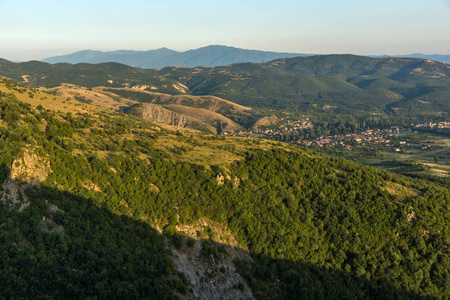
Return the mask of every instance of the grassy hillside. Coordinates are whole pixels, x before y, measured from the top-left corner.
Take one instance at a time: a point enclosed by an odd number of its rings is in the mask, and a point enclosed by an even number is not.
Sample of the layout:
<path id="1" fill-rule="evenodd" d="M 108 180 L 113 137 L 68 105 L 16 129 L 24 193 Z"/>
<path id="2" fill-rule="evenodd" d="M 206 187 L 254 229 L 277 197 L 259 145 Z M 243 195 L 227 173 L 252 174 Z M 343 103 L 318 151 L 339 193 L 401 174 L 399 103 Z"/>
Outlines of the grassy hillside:
<path id="1" fill-rule="evenodd" d="M 152 92 L 141 90 L 123 88 L 121 89 L 107 89 L 106 91 L 112 92 L 125 98 L 132 99 L 138 102 L 160 104 L 162 105 L 167 104 L 173 104 L 201 108 L 216 112 L 223 114 L 241 113 L 252 110 L 251 108 L 239 105 L 223 99 L 211 96 L 202 96 L 180 95 L 171 95 Z"/>
<path id="2" fill-rule="evenodd" d="M 155 91 L 172 94 L 180 94 L 177 82 L 173 80 L 164 78 L 152 71 L 139 69 L 116 63 L 105 63 L 96 65 L 88 64 L 79 64 L 75 65 L 67 64 L 59 64 L 53 65 L 36 61 L 22 63 L 0 62 L 0 74 L 17 82 L 21 82 L 34 87 L 44 86 L 49 88 L 58 86 L 64 83 L 69 83 L 90 88 L 99 86 L 116 87 L 143 87 Z"/>
<path id="3" fill-rule="evenodd" d="M 171 107 L 191 107 L 190 111 L 187 115 L 198 119 L 205 122 L 204 118 L 205 114 L 211 116 L 216 115 L 220 119 L 232 119 L 225 122 L 230 124 L 235 122 L 239 125 L 233 125 L 229 131 L 235 131 L 240 125 L 246 127 L 253 122 L 255 115 L 251 108 L 240 105 L 217 97 L 209 96 L 175 95 L 171 95 L 152 92 L 144 90 L 128 89 L 125 88 L 121 89 L 106 89 L 104 90 L 124 98 L 143 103 L 150 103 L 164 106 L 166 108 L 171 109 Z M 209 114 L 204 111 L 210 111 Z"/>
<path id="4" fill-rule="evenodd" d="M 246 279 L 256 298 L 397 299 L 426 298 L 446 298 L 450 297 L 449 223 L 449 190 L 423 180 L 416 180 L 288 145 L 254 139 L 221 137 L 170 131 L 133 117 L 58 98 L 37 101 L 32 91 L 3 80 L 0 84 L 0 175 L 1 189 L 0 218 L 2 294 L 7 298 L 74 297 L 166 298 L 190 295 L 191 284 L 172 262 L 171 249 L 191 249 L 197 242 L 201 244 L 199 255 L 209 268 L 202 282 L 211 281 L 215 272 L 225 274 L 236 267 Z M 237 260 L 224 267 L 219 264 L 228 255 L 226 236 L 234 236 L 234 245 L 247 250 L 253 260 Z M 179 228 L 199 228 L 200 224 L 219 224 L 215 227 L 206 226 L 188 239 Z M 53 101 L 67 111 L 50 110 Z M 70 112 L 81 105 L 85 113 Z M 162 235 L 151 228 L 162 229 Z M 236 283 L 235 289 L 244 288 Z"/>
<path id="5" fill-rule="evenodd" d="M 194 108 L 186 106 L 176 105 L 166 105 L 165 107 L 173 111 L 186 115 L 193 117 L 216 128 L 218 133 L 221 133 L 225 131 L 230 132 L 237 132 L 243 128 L 234 122 L 230 119 L 223 116 L 219 114 L 206 109 L 198 108 Z"/>
<path id="6" fill-rule="evenodd" d="M 192 119 L 192 122 L 185 122 L 178 126 L 194 129 L 200 129 L 209 133 L 234 132 L 243 128 L 240 125 L 225 116 L 229 116 L 238 122 L 247 122 L 254 117 L 251 113 L 251 109 L 233 103 L 219 98 L 210 96 L 202 97 L 186 95 L 172 95 L 150 92 L 134 88 L 109 88 L 103 87 L 87 88 L 71 84 L 62 84 L 61 86 L 50 88 L 40 88 L 40 90 L 45 92 L 99 107 L 116 111 L 122 111 L 133 114 L 139 117 L 143 117 L 144 106 L 148 104 L 153 107 L 159 107 L 159 112 L 167 109 L 177 114 L 183 114 Z M 151 116 L 147 113 L 144 119 L 161 124 L 171 124 L 170 118 Z"/>
<path id="7" fill-rule="evenodd" d="M 79 102 L 89 104 L 103 108 L 118 111 L 124 110 L 124 109 L 139 102 L 124 98 L 119 96 L 113 93 L 107 92 L 104 87 L 87 88 L 71 84 L 63 84 L 53 88 L 40 88 L 39 90 L 55 95 L 57 95 L 69 99 L 77 100 Z"/>

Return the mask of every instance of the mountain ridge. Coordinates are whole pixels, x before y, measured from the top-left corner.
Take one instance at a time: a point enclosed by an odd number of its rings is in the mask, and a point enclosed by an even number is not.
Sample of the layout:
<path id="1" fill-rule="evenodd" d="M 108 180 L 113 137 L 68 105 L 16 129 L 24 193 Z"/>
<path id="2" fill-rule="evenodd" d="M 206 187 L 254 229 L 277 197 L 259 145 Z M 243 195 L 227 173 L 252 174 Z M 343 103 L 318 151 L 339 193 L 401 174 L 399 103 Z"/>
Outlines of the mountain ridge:
<path id="1" fill-rule="evenodd" d="M 450 86 L 450 66 L 444 63 L 414 58 L 376 58 L 352 55 L 322 55 L 281 59 L 260 64 L 246 63 L 212 68 L 200 67 L 193 70 L 185 68 L 165 68 L 158 71 L 160 75 L 177 81 L 189 88 L 193 95 L 212 95 L 229 100 L 242 105 L 252 107 L 272 107 L 298 109 L 302 111 L 314 109 L 318 106 L 333 105 L 345 109 L 377 110 L 394 101 L 390 92 L 401 94 L 405 100 L 417 102 L 415 98 L 421 94 L 412 95 L 408 90 L 426 90 L 426 87 L 438 87 L 442 91 L 442 95 L 447 94 Z M 384 78 L 384 81 L 378 81 L 378 86 L 358 86 L 360 81 Z M 431 102 L 437 101 L 444 104 L 444 111 L 448 113 L 449 109 L 444 96 L 435 97 Z M 441 111 L 440 107 L 429 107 L 430 110 Z M 413 104 L 414 110 L 419 111 L 423 108 Z"/>
<path id="2" fill-rule="evenodd" d="M 431 54 L 415 53 L 411 53 L 413 54 L 399 55 L 393 55 L 373 56 L 376 57 L 395 57 L 402 58 L 400 57 L 414 58 L 418 58 L 432 60 L 445 63 L 450 63 L 450 55 L 436 54 Z"/>
<path id="3" fill-rule="evenodd" d="M 201 67 L 193 68 L 171 67 L 155 70 L 137 68 L 118 63 L 87 64 L 83 63 L 72 65 L 67 63 L 51 64 L 35 61 L 23 63 L 0 62 L 0 75 L 35 88 L 40 87 L 53 88 L 65 83 L 69 83 L 88 88 L 102 87 L 111 88 L 130 88 L 171 95 L 215 96 L 243 106 L 265 110 L 261 115 L 267 115 L 267 109 L 300 114 L 327 114 L 324 108 L 333 107 L 333 114 L 341 114 L 343 118 L 356 115 L 369 117 L 374 113 L 398 120 L 399 113 L 407 118 L 420 114 L 425 118 L 427 114 L 446 116 L 450 110 L 447 98 L 450 91 L 450 65 L 425 59 L 384 57 L 378 58 L 343 54 L 285 58 L 263 63 L 242 63 L 219 67 Z M 223 111 L 227 116 L 246 128 L 250 128 L 255 120 L 252 116 Z M 144 94 L 129 95 L 140 101 L 146 102 L 150 99 L 140 99 Z M 366 123 L 366 119 L 354 120 L 356 124 Z"/>
<path id="4" fill-rule="evenodd" d="M 66 55 L 56 56 L 43 59 L 42 62 L 53 63 L 91 63 L 114 62 L 123 63 L 132 66 L 142 68 L 160 68 L 170 66 L 195 67 L 200 66 L 218 66 L 227 65 L 235 63 L 250 62 L 258 63 L 286 57 L 305 56 L 306 54 L 297 53 L 277 52 L 244 49 L 226 46 L 216 45 L 211 45 L 204 47 L 180 52 L 169 49 L 165 47 L 153 50 L 145 51 L 121 50 L 104 52 L 95 50 L 84 50 Z"/>
<path id="5" fill-rule="evenodd" d="M 49 57 L 41 60 L 42 62 L 53 63 L 69 63 L 73 64 L 82 63 L 96 63 L 113 62 L 122 63 L 130 66 L 148 69 L 168 67 L 168 66 L 193 67 L 202 66 L 207 67 L 224 66 L 237 63 L 262 63 L 277 59 L 304 56 L 316 56 L 320 54 L 310 54 L 286 52 L 280 52 L 257 50 L 244 49 L 235 47 L 219 45 L 210 45 L 203 47 L 189 50 L 182 52 L 169 49 L 166 47 L 146 51 L 130 50 L 101 51 L 88 49 L 64 55 Z M 445 63 L 450 63 L 450 55 L 434 54 L 413 53 L 402 55 L 368 55 L 366 56 L 377 58 L 389 57 L 402 58 L 416 58 L 432 60 Z"/>
<path id="6" fill-rule="evenodd" d="M 53 63 L 69 63 L 73 64 L 84 63 L 102 63 L 113 62 L 122 63 L 127 65 L 136 67 L 140 65 L 139 61 L 149 61 L 161 59 L 163 57 L 172 55 L 179 52 L 165 48 L 158 49 L 146 51 L 122 50 L 104 52 L 96 50 L 83 50 L 71 54 L 51 57 L 41 60 L 42 62 Z"/>

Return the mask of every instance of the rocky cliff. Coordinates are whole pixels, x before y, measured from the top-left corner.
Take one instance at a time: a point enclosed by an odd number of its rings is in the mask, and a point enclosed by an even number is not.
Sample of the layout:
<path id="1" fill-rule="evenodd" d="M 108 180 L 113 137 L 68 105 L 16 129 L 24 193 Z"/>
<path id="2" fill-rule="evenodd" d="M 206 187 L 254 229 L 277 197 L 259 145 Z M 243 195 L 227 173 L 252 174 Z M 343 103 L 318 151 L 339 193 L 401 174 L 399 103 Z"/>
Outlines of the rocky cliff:
<path id="1" fill-rule="evenodd" d="M 133 115 L 144 119 L 150 122 L 169 125 L 186 128 L 186 127 L 212 133 L 217 134 L 218 132 L 217 128 L 199 120 L 193 117 L 189 116 L 169 110 L 159 105 L 152 104 L 146 103 L 141 103 L 132 106 L 124 110 L 125 113 Z"/>
<path id="2" fill-rule="evenodd" d="M 125 110 L 126 114 L 131 114 L 142 118 L 148 121 L 156 123 L 171 125 L 181 127 L 187 127 L 189 123 L 189 117 L 174 112 L 166 109 L 160 106 L 146 103 L 141 104 L 136 104 Z"/>
<path id="3" fill-rule="evenodd" d="M 185 275 L 190 293 L 181 298 L 192 299 L 255 299 L 251 290 L 245 279 L 238 272 L 234 261 L 252 261 L 247 249 L 242 248 L 237 242 L 234 235 L 225 227 L 206 219 L 200 219 L 196 224 L 190 225 L 180 225 L 176 226 L 176 231 L 184 237 L 182 242 L 177 247 L 169 246 L 172 253 L 172 259 L 177 269 Z"/>

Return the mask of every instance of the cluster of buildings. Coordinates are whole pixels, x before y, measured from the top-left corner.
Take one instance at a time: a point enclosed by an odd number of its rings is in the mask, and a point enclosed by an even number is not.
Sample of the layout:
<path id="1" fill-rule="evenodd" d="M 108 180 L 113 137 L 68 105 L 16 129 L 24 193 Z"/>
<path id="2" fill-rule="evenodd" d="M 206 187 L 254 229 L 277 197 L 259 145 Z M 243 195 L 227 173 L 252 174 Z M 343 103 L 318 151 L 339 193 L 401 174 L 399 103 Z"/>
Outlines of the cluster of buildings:
<path id="1" fill-rule="evenodd" d="M 404 141 L 392 141 L 392 139 L 397 139 L 400 130 L 407 130 L 396 127 L 392 127 L 388 129 L 367 130 L 363 132 L 350 134 L 329 136 L 308 140 L 297 141 L 296 143 L 308 146 L 331 147 L 337 146 L 351 150 L 353 146 L 359 145 L 364 146 L 378 146 L 393 147 L 395 151 L 401 151 L 401 147 L 407 143 Z"/>
<path id="2" fill-rule="evenodd" d="M 351 151 L 353 147 L 362 146 L 368 146 L 372 149 L 382 147 L 387 147 L 396 152 L 401 152 L 407 145 L 406 141 L 403 141 L 398 138 L 399 131 L 405 131 L 417 133 L 413 128 L 450 128 L 450 122 L 441 122 L 431 123 L 411 124 L 410 128 L 401 128 L 396 126 L 386 129 L 367 130 L 360 133 L 355 133 L 342 135 L 324 136 L 317 138 L 301 140 L 291 141 L 292 143 L 309 146 L 330 147 L 341 147 Z M 302 134 L 305 129 L 312 129 L 315 127 L 307 117 L 301 120 L 280 119 L 277 125 L 273 125 L 265 128 L 259 128 L 247 131 L 242 131 L 235 133 L 221 133 L 227 135 L 263 137 L 269 138 L 292 135 Z M 429 149 L 431 145 L 422 145 L 421 150 Z"/>
<path id="3" fill-rule="evenodd" d="M 450 128 L 450 122 L 441 122 L 435 123 L 429 122 L 431 123 L 415 124 L 411 124 L 416 128 Z"/>

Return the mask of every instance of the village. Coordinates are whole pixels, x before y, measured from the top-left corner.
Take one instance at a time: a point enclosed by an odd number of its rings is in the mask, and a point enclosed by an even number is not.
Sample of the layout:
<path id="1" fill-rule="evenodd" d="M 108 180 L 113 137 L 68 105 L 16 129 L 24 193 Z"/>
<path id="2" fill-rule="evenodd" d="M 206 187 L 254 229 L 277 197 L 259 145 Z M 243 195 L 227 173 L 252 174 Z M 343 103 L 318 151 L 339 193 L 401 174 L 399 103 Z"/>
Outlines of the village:
<path id="1" fill-rule="evenodd" d="M 322 136 L 317 138 L 296 140 L 289 141 L 292 143 L 305 146 L 326 148 L 339 147 L 350 151 L 356 147 L 368 147 L 373 150 L 381 148 L 388 148 L 395 152 L 401 152 L 411 145 L 403 137 L 398 135 L 402 132 L 417 133 L 416 129 L 435 129 L 450 128 L 450 122 L 429 122 L 431 123 L 411 124 L 407 127 L 403 127 L 393 126 L 387 129 L 378 129 L 368 130 L 358 133 L 354 133 L 329 136 Z M 274 126 L 263 128 L 259 128 L 247 131 L 243 131 L 234 134 L 223 132 L 224 135 L 245 136 L 252 135 L 253 137 L 276 138 L 289 135 L 294 136 L 304 133 L 304 130 L 313 129 L 315 125 L 307 118 L 298 120 L 292 119 L 281 119 L 278 121 L 284 121 Z M 425 144 L 420 146 L 420 150 L 425 150 L 430 149 L 431 145 Z"/>
<path id="2" fill-rule="evenodd" d="M 321 137 L 313 139 L 296 141 L 294 143 L 308 146 L 331 147 L 342 147 L 348 150 L 352 150 L 352 147 L 359 146 L 368 146 L 372 149 L 377 146 L 387 147 L 391 148 L 396 152 L 401 152 L 408 146 L 410 146 L 407 141 L 399 137 L 399 132 L 412 132 L 417 133 L 413 128 L 426 128 L 430 129 L 437 128 L 450 128 L 450 122 L 439 122 L 437 123 L 411 124 L 411 128 L 402 128 L 394 126 L 388 129 L 367 130 L 359 133 Z M 429 144 L 421 145 L 421 150 L 426 150 L 431 147 Z"/>
<path id="3" fill-rule="evenodd" d="M 400 152 L 405 145 L 406 147 L 406 141 L 393 141 L 398 139 L 399 132 L 408 129 L 393 127 L 389 129 L 368 130 L 358 133 L 320 137 L 315 139 L 296 141 L 295 143 L 308 146 L 331 147 L 342 147 L 348 150 L 352 150 L 352 147 L 357 145 L 362 146 L 375 146 L 379 145 L 387 147 L 395 147 L 395 151 Z"/>
<path id="4" fill-rule="evenodd" d="M 433 123 L 429 122 L 431 123 L 415 124 L 411 124 L 413 127 L 418 128 L 440 128 L 438 129 L 446 128 L 450 128 L 450 122 L 443 122 Z"/>

